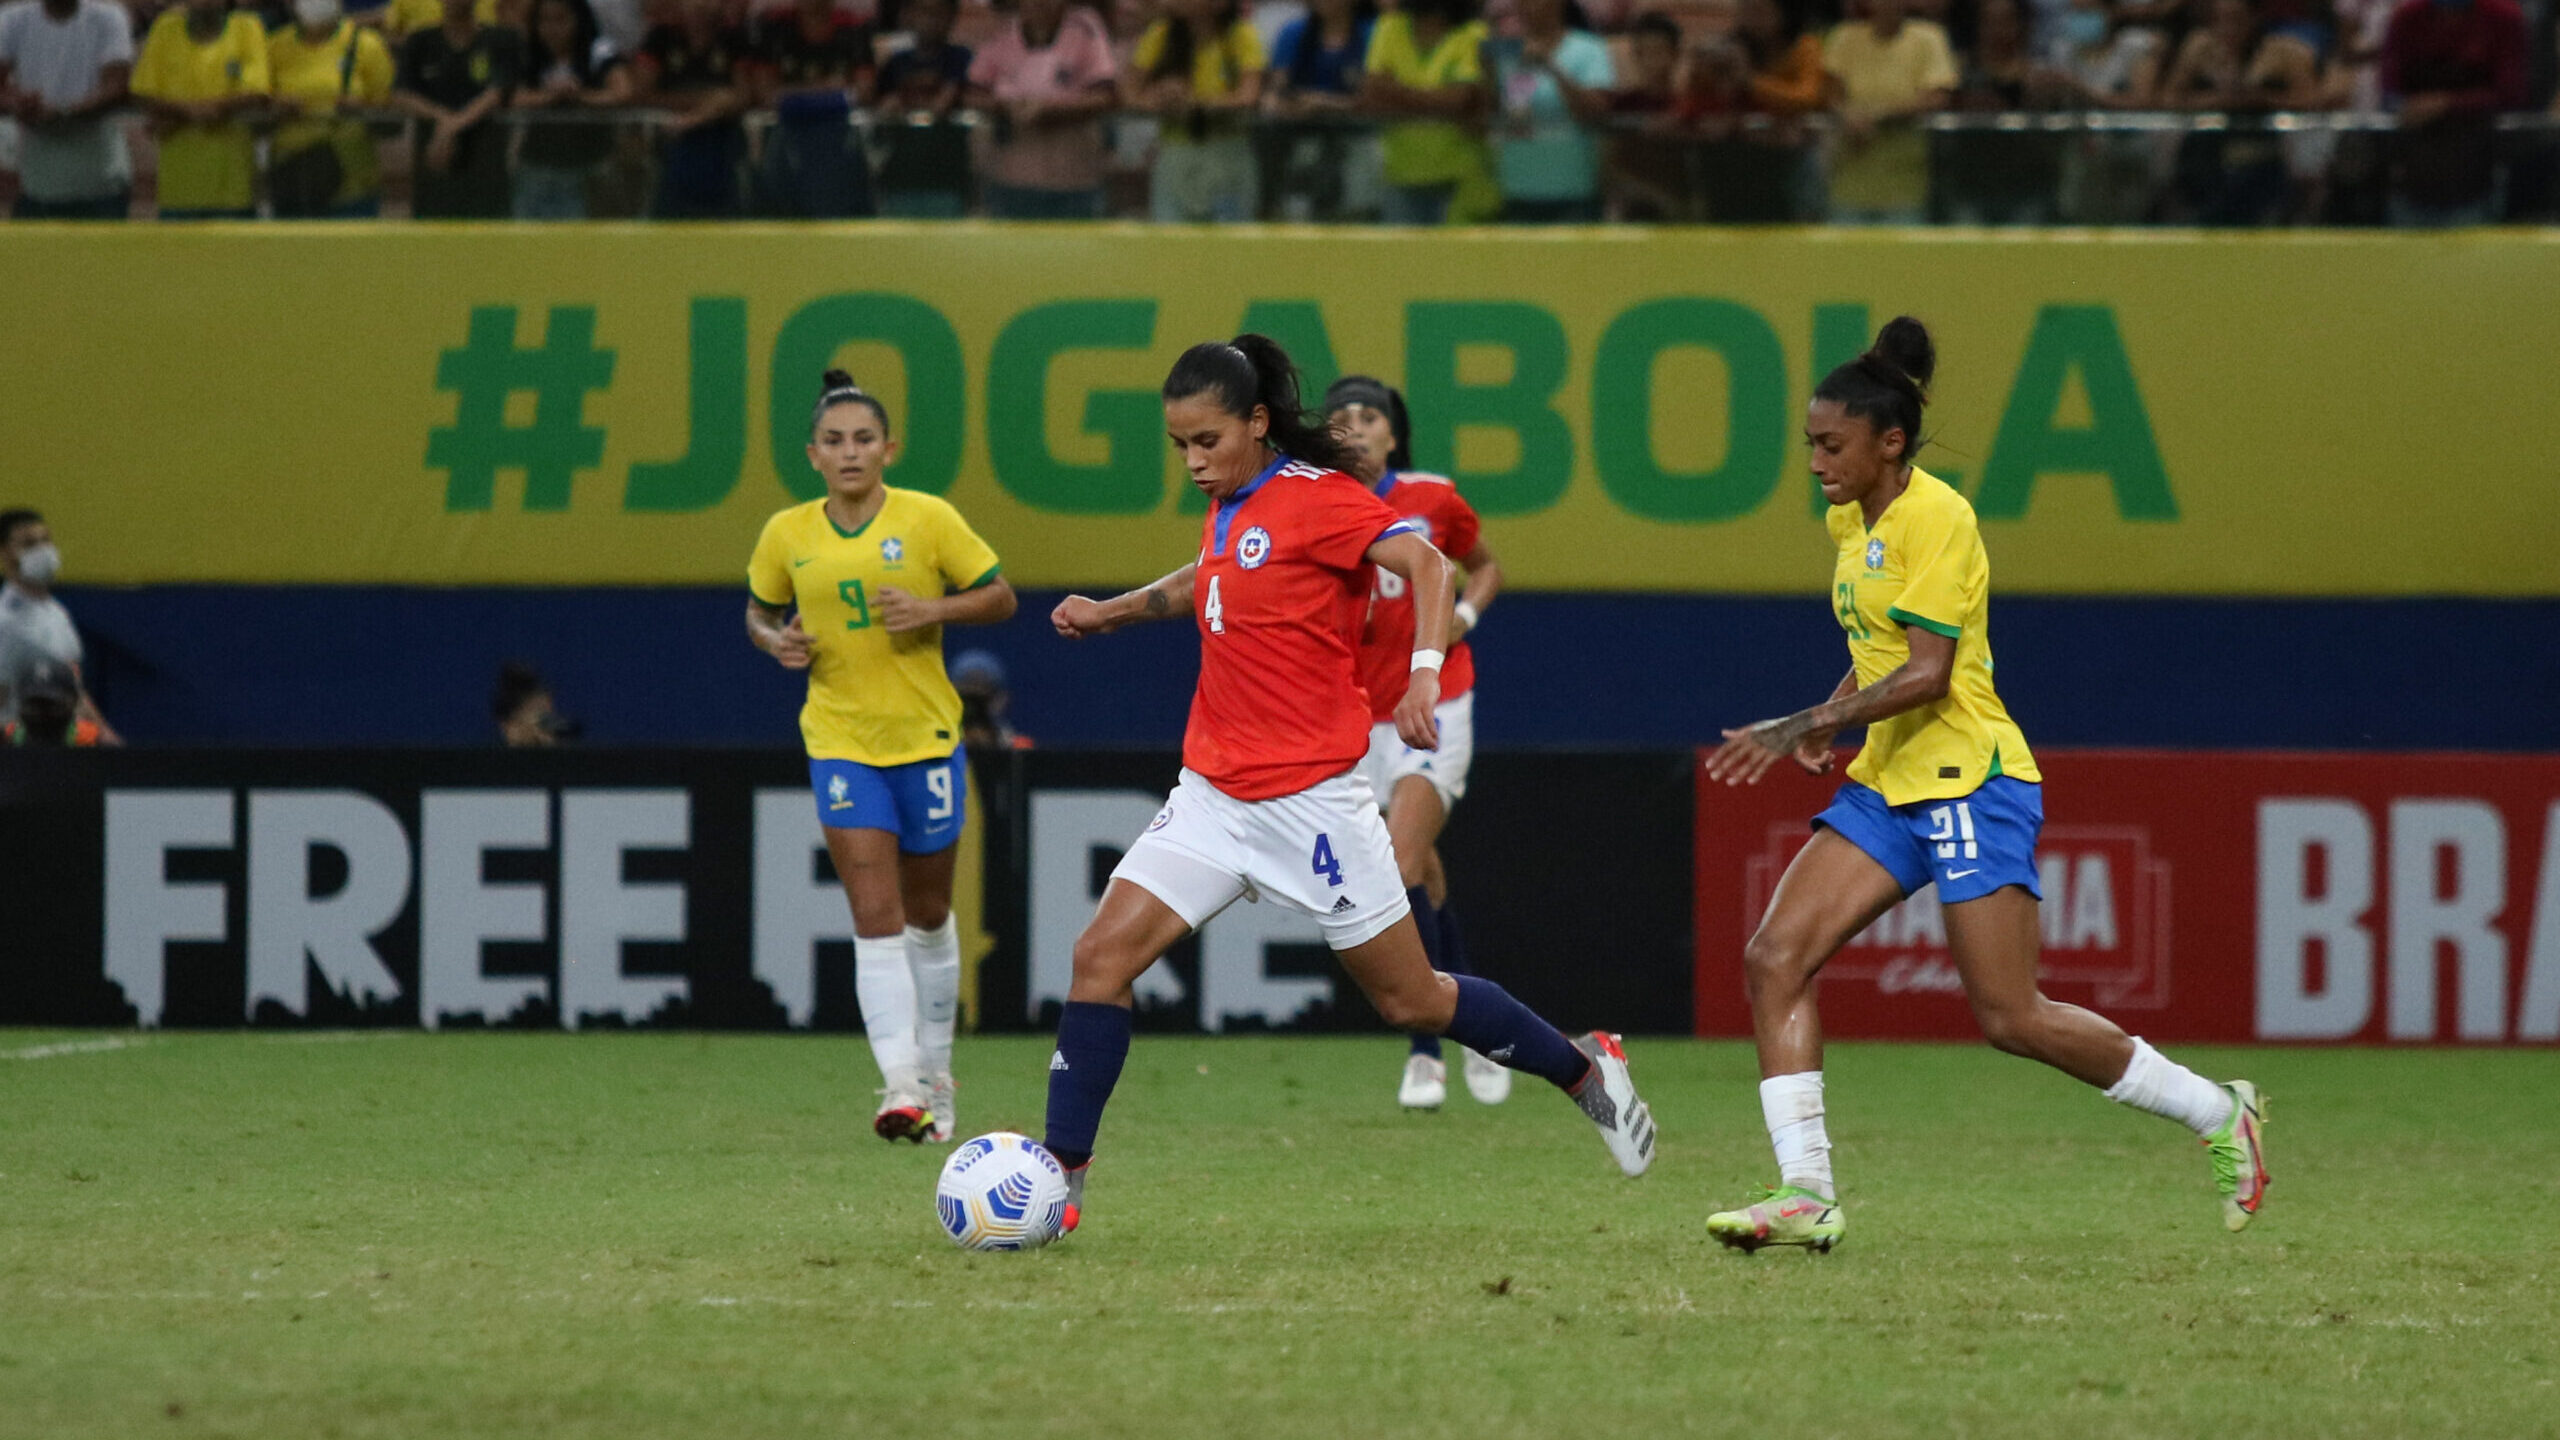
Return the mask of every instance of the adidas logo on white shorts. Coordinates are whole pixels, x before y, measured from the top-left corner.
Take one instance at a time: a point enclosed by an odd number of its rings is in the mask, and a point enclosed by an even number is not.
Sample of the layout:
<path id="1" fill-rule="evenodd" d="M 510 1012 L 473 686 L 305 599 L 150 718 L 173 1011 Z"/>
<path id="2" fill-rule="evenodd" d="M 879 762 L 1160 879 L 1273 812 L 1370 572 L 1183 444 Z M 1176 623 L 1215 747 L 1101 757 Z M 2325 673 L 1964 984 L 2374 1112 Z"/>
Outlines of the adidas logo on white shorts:
<path id="1" fill-rule="evenodd" d="M 1347 896 L 1339 897 L 1328 913 L 1335 914 L 1341 914 L 1356 908 L 1353 901 Z"/>

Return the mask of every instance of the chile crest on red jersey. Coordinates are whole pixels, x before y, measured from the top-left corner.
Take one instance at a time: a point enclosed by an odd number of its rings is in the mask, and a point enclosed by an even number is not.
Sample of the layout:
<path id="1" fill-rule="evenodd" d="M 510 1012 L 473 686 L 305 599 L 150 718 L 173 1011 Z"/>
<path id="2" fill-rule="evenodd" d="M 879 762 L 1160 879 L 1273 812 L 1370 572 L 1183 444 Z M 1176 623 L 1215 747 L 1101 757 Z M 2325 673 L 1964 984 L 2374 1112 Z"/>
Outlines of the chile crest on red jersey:
<path id="1" fill-rule="evenodd" d="M 1411 655 L 1416 645 L 1416 610 L 1404 578 L 1377 566 L 1374 587 L 1362 630 L 1359 665 L 1373 723 L 1389 720 L 1409 687 Z M 1387 472 L 1373 492 L 1453 561 L 1475 552 L 1481 538 L 1479 517 L 1447 478 L 1419 472 Z M 1470 646 L 1461 638 L 1448 645 L 1440 676 L 1440 692 L 1443 703 L 1467 694 L 1475 678 Z"/>
<path id="2" fill-rule="evenodd" d="M 1371 586 L 1368 549 L 1382 538 L 1415 528 L 1355 478 L 1282 456 L 1231 497 L 1214 505 L 1206 521 L 1192 590 L 1202 645 L 1201 671 L 1185 736 L 1184 764 L 1238 800 L 1263 800 L 1300 792 L 1353 766 L 1366 754 L 1371 705 L 1357 678 L 1358 641 Z"/>

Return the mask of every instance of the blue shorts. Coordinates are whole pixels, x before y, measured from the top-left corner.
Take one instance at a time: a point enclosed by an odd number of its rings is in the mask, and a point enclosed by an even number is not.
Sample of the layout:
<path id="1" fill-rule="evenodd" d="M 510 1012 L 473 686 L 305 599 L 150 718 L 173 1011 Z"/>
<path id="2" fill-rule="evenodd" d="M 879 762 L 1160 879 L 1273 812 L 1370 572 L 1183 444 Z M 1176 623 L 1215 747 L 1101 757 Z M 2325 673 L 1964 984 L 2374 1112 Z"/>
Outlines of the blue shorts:
<path id="1" fill-rule="evenodd" d="M 1887 869 L 1907 896 L 1934 882 L 1942 904 L 1962 903 L 2017 884 L 2041 900 L 2035 848 L 2043 820 L 2040 784 L 1998 776 L 1967 796 L 1890 807 L 1879 792 L 1853 781 L 1842 786 L 1833 803 L 1813 821 L 1836 832 Z"/>
<path id="2" fill-rule="evenodd" d="M 961 832 L 967 788 L 967 765 L 956 748 L 951 757 L 880 768 L 846 760 L 811 759 L 810 772 L 820 825 L 836 829 L 876 829 L 896 833 L 903 854 L 935 854 L 955 844 Z"/>

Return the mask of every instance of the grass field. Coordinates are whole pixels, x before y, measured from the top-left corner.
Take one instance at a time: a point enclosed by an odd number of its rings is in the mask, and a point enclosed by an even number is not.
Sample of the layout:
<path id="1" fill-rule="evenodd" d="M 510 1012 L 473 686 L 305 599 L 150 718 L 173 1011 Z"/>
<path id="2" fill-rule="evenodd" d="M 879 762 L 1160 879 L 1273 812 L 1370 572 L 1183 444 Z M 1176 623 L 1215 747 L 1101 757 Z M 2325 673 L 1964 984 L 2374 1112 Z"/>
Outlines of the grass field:
<path id="1" fill-rule="evenodd" d="M 1651 1176 L 1620 1180 L 1578 1113 L 1531 1081 L 1504 1107 L 1409 1117 L 1393 1108 L 1394 1041 L 1141 1038 L 1106 1126 L 1085 1230 L 1030 1256 L 967 1256 L 940 1238 L 929 1197 L 941 1150 L 883 1146 L 866 1132 L 873 1078 L 860 1041 L 815 1037 L 293 1035 L 78 1036 L 1 1032 L 0 1058 L 0 1436 L 1530 1436 L 2512 1436 L 2560 1434 L 2560 1064 L 2547 1052 L 2185 1052 L 2210 1071 L 2248 1073 L 2272 1093 L 2275 1189 L 2257 1227 L 2226 1235 L 2193 1140 L 2030 1065 L 1967 1047 L 1835 1046 L 1829 1072 L 1851 1239 L 1835 1256 L 1724 1254 L 1702 1236 L 1703 1213 L 1768 1176 L 1747 1046 L 1637 1041 L 1630 1049 L 1663 1133 Z M 963 1042 L 964 1129 L 1039 1128 L 1046 1042 Z"/>

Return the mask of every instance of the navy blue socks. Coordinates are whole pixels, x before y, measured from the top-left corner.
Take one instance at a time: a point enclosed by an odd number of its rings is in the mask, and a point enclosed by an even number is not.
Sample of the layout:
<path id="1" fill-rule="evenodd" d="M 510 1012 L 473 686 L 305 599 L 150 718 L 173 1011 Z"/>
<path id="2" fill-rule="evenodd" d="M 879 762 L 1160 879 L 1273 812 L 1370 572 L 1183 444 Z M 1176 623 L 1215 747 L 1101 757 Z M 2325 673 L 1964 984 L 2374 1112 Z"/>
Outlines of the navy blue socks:
<path id="1" fill-rule="evenodd" d="M 1454 1014 L 1445 1037 L 1511 1068 L 1543 1078 L 1570 1092 L 1590 1071 L 1590 1061 L 1564 1035 L 1493 982 L 1474 976 L 1456 977 L 1458 996 Z"/>
<path id="2" fill-rule="evenodd" d="M 1426 887 L 1414 885 L 1407 892 L 1412 914 L 1427 960 L 1435 970 L 1442 970 L 1440 937 L 1442 932 L 1440 911 L 1430 903 Z M 1437 1059 L 1443 1055 L 1440 1037 L 1416 1032 L 1409 1037 L 1411 1052 Z"/>
<path id="3" fill-rule="evenodd" d="M 1100 1120 L 1119 1078 L 1130 1047 L 1134 1020 L 1133 1011 L 1117 1005 L 1068 1001 L 1063 1007 L 1049 1078 L 1045 1144 L 1062 1166 L 1073 1169 L 1090 1161 Z"/>

